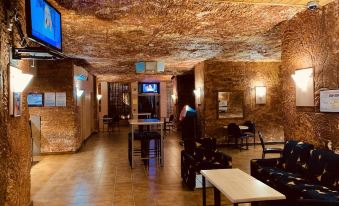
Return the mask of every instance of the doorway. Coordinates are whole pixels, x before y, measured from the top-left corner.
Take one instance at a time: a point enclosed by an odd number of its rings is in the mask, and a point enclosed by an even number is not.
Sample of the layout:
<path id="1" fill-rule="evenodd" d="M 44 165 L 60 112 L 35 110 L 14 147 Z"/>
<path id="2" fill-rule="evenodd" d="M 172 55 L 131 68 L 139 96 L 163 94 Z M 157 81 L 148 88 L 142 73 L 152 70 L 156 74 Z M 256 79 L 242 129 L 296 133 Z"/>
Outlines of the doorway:
<path id="1" fill-rule="evenodd" d="M 160 118 L 160 95 L 156 94 L 149 95 L 151 94 L 146 95 L 140 94 L 138 98 L 138 113 L 151 113 L 151 118 Z"/>

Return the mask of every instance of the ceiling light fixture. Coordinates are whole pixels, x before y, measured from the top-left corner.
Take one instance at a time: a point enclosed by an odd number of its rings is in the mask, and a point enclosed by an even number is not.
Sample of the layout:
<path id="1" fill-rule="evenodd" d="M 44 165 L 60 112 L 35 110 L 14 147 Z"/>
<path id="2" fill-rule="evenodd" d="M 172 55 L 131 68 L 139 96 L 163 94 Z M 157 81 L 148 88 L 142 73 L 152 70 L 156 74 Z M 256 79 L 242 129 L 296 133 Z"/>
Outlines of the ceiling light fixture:
<path id="1" fill-rule="evenodd" d="M 309 10 L 313 11 L 316 10 L 319 6 L 319 5 L 317 1 L 309 1 L 307 4 L 308 11 Z"/>

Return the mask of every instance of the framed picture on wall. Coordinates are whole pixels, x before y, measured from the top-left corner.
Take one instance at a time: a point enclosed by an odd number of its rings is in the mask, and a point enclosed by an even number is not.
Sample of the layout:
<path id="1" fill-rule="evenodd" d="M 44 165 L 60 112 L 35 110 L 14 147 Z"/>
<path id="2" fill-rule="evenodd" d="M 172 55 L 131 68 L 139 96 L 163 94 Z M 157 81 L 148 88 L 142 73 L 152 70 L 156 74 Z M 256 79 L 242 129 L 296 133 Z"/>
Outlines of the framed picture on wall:
<path id="1" fill-rule="evenodd" d="M 47 107 L 54 107 L 55 105 L 55 92 L 47 92 L 45 93 L 44 94 L 44 106 Z"/>
<path id="2" fill-rule="evenodd" d="M 56 92 L 55 97 L 55 106 L 67 107 L 66 106 L 66 92 Z"/>
<path id="3" fill-rule="evenodd" d="M 13 113 L 14 117 L 22 116 L 21 115 L 21 92 L 13 92 Z"/>
<path id="4" fill-rule="evenodd" d="M 219 120 L 220 119 L 231 118 L 242 118 L 244 117 L 243 110 L 244 92 L 242 91 L 234 91 L 230 92 L 218 92 L 218 101 L 217 99 L 218 105 L 218 111 L 217 111 Z"/>

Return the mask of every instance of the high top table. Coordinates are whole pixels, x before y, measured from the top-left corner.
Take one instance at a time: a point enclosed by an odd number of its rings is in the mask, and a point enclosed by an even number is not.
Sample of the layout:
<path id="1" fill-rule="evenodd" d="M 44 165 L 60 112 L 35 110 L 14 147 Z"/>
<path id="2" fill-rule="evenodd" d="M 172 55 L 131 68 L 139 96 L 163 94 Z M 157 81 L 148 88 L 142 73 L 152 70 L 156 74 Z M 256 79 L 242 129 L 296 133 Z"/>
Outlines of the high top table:
<path id="1" fill-rule="evenodd" d="M 245 130 L 249 129 L 249 127 L 244 125 L 239 125 L 240 130 Z M 225 129 L 226 129 L 229 127 L 226 125 L 222 127 Z"/>
<path id="2" fill-rule="evenodd" d="M 138 113 L 136 114 L 132 114 L 135 115 L 137 117 L 142 116 L 146 116 L 147 119 L 151 117 L 151 113 Z"/>
<path id="3" fill-rule="evenodd" d="M 160 151 L 161 149 L 160 156 L 161 156 L 160 159 L 161 166 L 165 165 L 164 164 L 164 150 L 163 135 L 163 131 L 164 121 L 163 121 L 156 119 L 132 119 L 128 121 L 131 126 L 131 148 L 132 152 L 131 159 L 131 166 L 133 169 L 133 165 L 134 147 L 133 143 L 134 141 L 134 132 L 135 126 L 139 126 L 144 125 L 148 126 L 157 125 L 161 125 L 161 140 Z"/>
<path id="4" fill-rule="evenodd" d="M 108 122 L 107 131 L 109 131 L 109 126 L 110 128 L 109 123 L 110 122 L 114 119 L 110 117 L 104 117 L 102 118 L 101 118 L 103 126 L 103 132 L 105 132 L 104 127 L 105 129 L 105 121 L 107 121 Z"/>
<path id="5" fill-rule="evenodd" d="M 281 200 L 286 199 L 285 195 L 284 195 L 265 184 L 253 177 L 242 171 L 238 169 L 215 169 L 213 170 L 201 170 L 202 177 L 203 181 L 203 206 L 206 206 L 206 180 L 214 186 L 214 201 L 216 206 L 220 206 L 221 203 L 220 198 L 220 192 L 222 193 L 236 206 L 240 203 L 246 203 L 262 201 Z"/>

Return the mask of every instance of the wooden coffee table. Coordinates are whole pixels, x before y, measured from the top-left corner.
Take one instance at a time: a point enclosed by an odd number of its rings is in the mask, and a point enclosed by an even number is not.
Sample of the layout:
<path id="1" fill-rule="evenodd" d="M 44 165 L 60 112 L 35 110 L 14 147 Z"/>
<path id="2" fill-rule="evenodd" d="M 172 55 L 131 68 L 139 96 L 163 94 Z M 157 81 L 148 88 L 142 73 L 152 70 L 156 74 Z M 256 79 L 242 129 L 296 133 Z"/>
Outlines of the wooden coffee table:
<path id="1" fill-rule="evenodd" d="M 285 195 L 284 195 L 265 184 L 253 177 L 242 171 L 238 169 L 217 169 L 213 170 L 200 170 L 203 177 L 203 206 L 206 206 L 206 180 L 214 186 L 214 201 L 216 206 L 220 206 L 221 203 L 220 198 L 220 192 L 222 193 L 236 206 L 240 203 L 246 203 L 262 201 L 281 200 L 286 199 Z"/>

